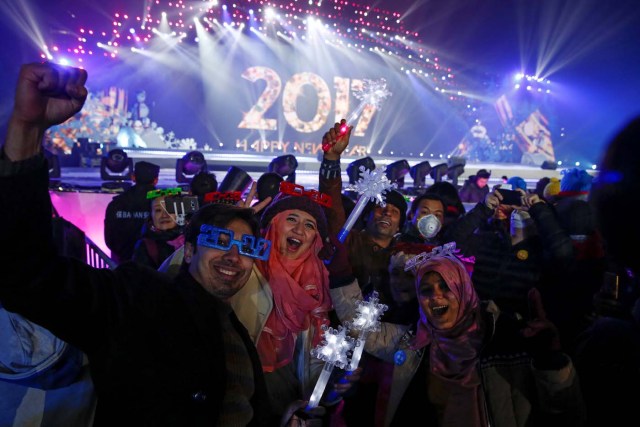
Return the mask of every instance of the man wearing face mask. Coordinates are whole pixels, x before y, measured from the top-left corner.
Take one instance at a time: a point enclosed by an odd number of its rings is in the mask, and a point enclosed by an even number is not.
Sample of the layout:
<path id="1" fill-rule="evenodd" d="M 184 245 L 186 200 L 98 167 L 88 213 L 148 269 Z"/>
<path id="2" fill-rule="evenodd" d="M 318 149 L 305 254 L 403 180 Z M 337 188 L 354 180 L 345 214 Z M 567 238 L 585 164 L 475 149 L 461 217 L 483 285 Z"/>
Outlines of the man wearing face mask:
<path id="1" fill-rule="evenodd" d="M 416 197 L 411 204 L 408 214 L 408 220 L 401 235 L 399 237 L 399 241 L 411 243 L 423 243 L 438 246 L 445 242 L 441 242 L 441 233 L 446 207 L 441 197 L 436 194 L 425 193 Z"/>

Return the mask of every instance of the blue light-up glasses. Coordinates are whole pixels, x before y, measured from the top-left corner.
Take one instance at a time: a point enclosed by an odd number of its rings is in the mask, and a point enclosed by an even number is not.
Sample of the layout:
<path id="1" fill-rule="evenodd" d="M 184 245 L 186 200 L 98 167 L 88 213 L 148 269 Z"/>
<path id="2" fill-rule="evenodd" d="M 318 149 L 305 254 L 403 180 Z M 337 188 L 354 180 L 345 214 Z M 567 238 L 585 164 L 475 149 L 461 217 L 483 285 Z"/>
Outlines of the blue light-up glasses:
<path id="1" fill-rule="evenodd" d="M 234 244 L 238 249 L 240 254 L 249 257 L 266 261 L 269 257 L 271 246 L 271 241 L 263 238 L 256 239 L 254 235 L 244 234 L 241 240 L 233 240 L 234 232 L 228 229 L 217 227 L 211 225 L 203 224 L 200 228 L 200 234 L 198 235 L 197 244 L 211 248 L 228 251 Z"/>

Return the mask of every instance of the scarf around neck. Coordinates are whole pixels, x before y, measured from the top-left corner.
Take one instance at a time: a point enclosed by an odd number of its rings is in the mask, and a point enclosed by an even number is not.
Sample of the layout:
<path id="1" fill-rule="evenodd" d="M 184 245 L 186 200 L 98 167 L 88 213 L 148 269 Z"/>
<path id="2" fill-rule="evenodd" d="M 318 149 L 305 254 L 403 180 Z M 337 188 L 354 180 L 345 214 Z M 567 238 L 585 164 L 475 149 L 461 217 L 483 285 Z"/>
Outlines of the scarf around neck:
<path id="1" fill-rule="evenodd" d="M 294 354 L 296 334 L 314 326 L 312 341 L 313 347 L 320 343 L 322 335 L 321 326 L 329 324 L 328 313 L 331 308 L 329 289 L 328 271 L 317 255 L 322 247 L 322 240 L 318 231 L 312 246 L 295 260 L 281 256 L 277 231 L 279 223 L 285 220 L 289 212 L 283 211 L 274 217 L 265 234 L 265 238 L 271 240 L 273 247 L 268 261 L 258 261 L 257 264 L 260 271 L 267 280 L 273 293 L 274 307 L 268 317 L 257 344 L 257 349 L 265 372 L 271 372 L 291 362 Z"/>

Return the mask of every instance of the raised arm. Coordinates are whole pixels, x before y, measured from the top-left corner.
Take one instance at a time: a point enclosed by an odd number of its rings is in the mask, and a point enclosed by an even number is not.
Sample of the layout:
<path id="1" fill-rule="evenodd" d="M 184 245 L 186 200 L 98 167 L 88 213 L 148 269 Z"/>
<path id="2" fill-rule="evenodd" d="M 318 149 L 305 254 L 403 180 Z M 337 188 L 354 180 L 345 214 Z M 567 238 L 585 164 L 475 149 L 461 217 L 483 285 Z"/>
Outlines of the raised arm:
<path id="1" fill-rule="evenodd" d="M 65 121 L 81 110 L 87 96 L 87 90 L 84 85 L 87 78 L 87 72 L 82 69 L 71 67 L 65 67 L 50 63 L 30 63 L 22 66 L 16 87 L 14 107 L 8 127 L 7 136 L 4 146 L 4 153 L 7 159 L 15 162 L 28 159 L 41 152 L 41 147 L 44 134 L 47 128 Z"/>

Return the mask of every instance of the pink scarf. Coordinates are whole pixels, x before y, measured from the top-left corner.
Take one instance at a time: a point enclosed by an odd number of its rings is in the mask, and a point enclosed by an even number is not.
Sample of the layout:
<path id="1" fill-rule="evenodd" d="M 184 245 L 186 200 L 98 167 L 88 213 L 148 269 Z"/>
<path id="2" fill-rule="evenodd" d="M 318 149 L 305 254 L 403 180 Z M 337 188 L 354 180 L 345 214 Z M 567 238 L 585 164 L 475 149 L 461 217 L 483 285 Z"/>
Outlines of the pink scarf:
<path id="1" fill-rule="evenodd" d="M 419 267 L 416 276 L 416 286 L 425 274 L 434 271 L 440 274 L 459 302 L 459 312 L 454 326 L 446 330 L 437 329 L 432 326 L 421 307 L 416 337 L 412 345 L 412 349 L 421 349 L 430 343 L 429 352 L 431 373 L 441 380 L 451 394 L 444 411 L 443 425 L 486 426 L 486 420 L 481 389 L 481 382 L 478 371 L 479 354 L 483 339 L 479 300 L 465 266 L 456 257 L 442 256 L 432 258 Z"/>
<path id="2" fill-rule="evenodd" d="M 329 289 L 328 271 L 317 255 L 322 247 L 322 240 L 318 232 L 312 247 L 298 258 L 294 260 L 281 256 L 277 231 L 279 223 L 284 220 L 290 211 L 284 211 L 274 216 L 264 236 L 272 242 L 272 249 L 268 261 L 257 261 L 258 268 L 268 281 L 272 291 L 274 300 L 274 307 L 269 316 L 258 341 L 257 348 L 265 372 L 270 372 L 291 362 L 295 346 L 295 337 L 299 332 L 307 330 L 314 325 L 315 331 L 312 341 L 313 347 L 320 343 L 322 335 L 321 326 L 329 323 L 328 313 L 331 308 Z"/>

